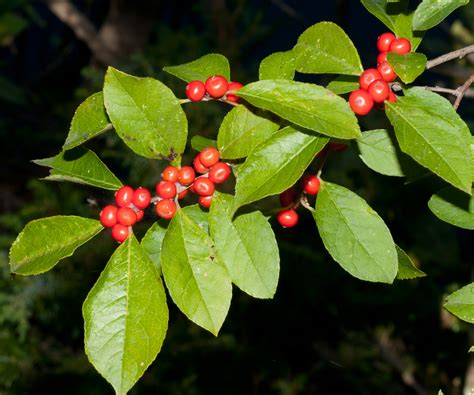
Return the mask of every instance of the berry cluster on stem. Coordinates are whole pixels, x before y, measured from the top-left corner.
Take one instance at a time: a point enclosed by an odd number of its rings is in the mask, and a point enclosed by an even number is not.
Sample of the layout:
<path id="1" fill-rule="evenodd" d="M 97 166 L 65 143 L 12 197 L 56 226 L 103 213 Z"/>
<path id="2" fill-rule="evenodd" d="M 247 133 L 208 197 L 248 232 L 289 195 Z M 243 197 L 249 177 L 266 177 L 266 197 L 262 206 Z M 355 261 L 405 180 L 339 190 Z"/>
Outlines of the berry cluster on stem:
<path id="1" fill-rule="evenodd" d="M 186 95 L 189 100 L 196 102 L 204 100 L 208 100 L 217 99 L 226 101 L 232 103 L 237 103 L 240 99 L 233 92 L 243 87 L 242 83 L 236 82 L 228 82 L 225 77 L 218 75 L 211 76 L 204 82 L 197 80 L 191 81 L 186 88 Z"/>

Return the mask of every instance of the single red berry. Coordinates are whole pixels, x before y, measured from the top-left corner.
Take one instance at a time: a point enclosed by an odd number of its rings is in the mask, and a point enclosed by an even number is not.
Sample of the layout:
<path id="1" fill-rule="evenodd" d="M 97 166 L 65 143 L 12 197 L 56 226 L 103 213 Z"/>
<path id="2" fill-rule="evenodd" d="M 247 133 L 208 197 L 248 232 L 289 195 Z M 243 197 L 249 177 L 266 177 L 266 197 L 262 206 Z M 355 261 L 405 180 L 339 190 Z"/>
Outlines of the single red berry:
<path id="1" fill-rule="evenodd" d="M 384 62 L 380 64 L 379 64 L 377 68 L 380 73 L 383 80 L 387 82 L 391 82 L 395 80 L 397 76 L 395 72 L 389 63 L 390 62 Z"/>
<path id="2" fill-rule="evenodd" d="M 116 218 L 117 210 L 118 210 L 116 206 L 112 205 L 108 205 L 104 207 L 100 213 L 100 220 L 103 226 L 106 227 L 110 227 L 114 226 L 117 222 L 117 216 Z"/>
<path id="3" fill-rule="evenodd" d="M 286 228 L 293 227 L 297 224 L 298 220 L 298 215 L 296 211 L 292 210 L 283 210 L 278 213 L 277 218 L 278 221 L 282 227 Z"/>
<path id="4" fill-rule="evenodd" d="M 389 52 L 394 52 L 400 54 L 405 54 L 411 51 L 411 44 L 409 40 L 405 38 L 400 38 L 395 40 L 391 43 L 389 48 Z"/>
<path id="5" fill-rule="evenodd" d="M 175 197 L 177 192 L 176 185 L 175 183 L 170 181 L 162 180 L 156 186 L 156 191 L 159 197 L 163 198 L 164 199 L 170 199 Z"/>
<path id="6" fill-rule="evenodd" d="M 116 241 L 120 243 L 126 240 L 129 234 L 129 229 L 128 227 L 121 224 L 116 224 L 116 225 L 112 227 L 112 236 Z"/>
<path id="7" fill-rule="evenodd" d="M 116 192 L 115 197 L 116 202 L 119 207 L 125 207 L 129 206 L 132 201 L 133 197 L 134 189 L 129 186 L 123 186 Z"/>
<path id="8" fill-rule="evenodd" d="M 320 182 L 319 178 L 314 175 L 308 175 L 304 177 L 303 177 L 301 181 L 301 185 L 304 191 L 305 192 L 310 195 L 316 195 L 318 192 L 320 188 Z"/>
<path id="9" fill-rule="evenodd" d="M 206 208 L 209 208 L 212 202 L 212 195 L 208 196 L 199 196 L 199 198 L 198 200 L 200 205 Z"/>
<path id="10" fill-rule="evenodd" d="M 182 190 L 182 191 L 178 193 L 178 199 L 180 200 L 184 198 L 187 194 L 188 193 L 188 189 L 186 189 Z"/>
<path id="11" fill-rule="evenodd" d="M 211 167 L 212 166 L 218 162 L 220 158 L 220 154 L 218 150 L 212 147 L 206 147 L 201 151 L 199 155 L 199 159 L 202 164 L 207 167 Z"/>
<path id="12" fill-rule="evenodd" d="M 387 83 L 381 79 L 375 81 L 370 84 L 368 91 L 375 103 L 381 103 L 387 99 L 388 99 L 390 88 Z"/>
<path id="13" fill-rule="evenodd" d="M 367 90 L 370 84 L 374 81 L 380 79 L 382 79 L 382 77 L 377 69 L 373 68 L 372 68 L 365 70 L 360 76 L 359 80 L 360 88 L 364 90 Z"/>
<path id="14" fill-rule="evenodd" d="M 137 208 L 141 209 L 145 209 L 150 203 L 151 197 L 150 193 L 147 188 L 139 187 L 134 191 L 133 195 L 132 202 Z"/>
<path id="15" fill-rule="evenodd" d="M 390 32 L 387 32 L 380 35 L 377 40 L 377 47 L 380 52 L 387 52 L 389 49 L 391 44 L 396 38 L 394 34 Z"/>
<path id="16" fill-rule="evenodd" d="M 209 168 L 203 165 L 200 160 L 199 158 L 199 154 L 194 158 L 193 162 L 193 166 L 196 171 L 201 174 L 204 174 L 208 172 L 209 170 Z"/>
<path id="17" fill-rule="evenodd" d="M 222 162 L 218 162 L 213 166 L 211 168 L 208 176 L 211 181 L 216 184 L 225 182 L 229 177 L 231 172 L 230 168 L 226 163 Z"/>
<path id="18" fill-rule="evenodd" d="M 186 87 L 186 94 L 189 100 L 194 101 L 201 101 L 204 96 L 206 92 L 206 88 L 204 83 L 198 80 L 197 80 L 190 82 Z"/>
<path id="19" fill-rule="evenodd" d="M 238 82 L 229 82 L 228 87 L 228 91 L 235 91 L 243 87 L 243 84 L 242 84 Z M 226 99 L 231 102 L 237 103 L 238 102 L 240 98 L 234 94 L 232 93 L 227 93 L 226 95 Z"/>
<path id="20" fill-rule="evenodd" d="M 387 52 L 381 52 L 377 57 L 377 65 L 378 65 L 387 61 Z"/>
<path id="21" fill-rule="evenodd" d="M 195 173 L 194 169 L 190 166 L 185 166 L 180 169 L 178 176 L 178 181 L 183 185 L 188 185 L 192 183 L 194 181 L 195 177 Z"/>
<path id="22" fill-rule="evenodd" d="M 394 92 L 390 90 L 389 95 L 387 100 L 390 102 L 395 103 L 397 100 L 397 96 Z"/>
<path id="23" fill-rule="evenodd" d="M 161 175 L 162 179 L 168 181 L 174 182 L 178 181 L 179 169 L 174 166 L 167 166 L 163 171 Z"/>
<path id="24" fill-rule="evenodd" d="M 155 209 L 158 216 L 164 219 L 171 219 L 174 215 L 175 214 L 177 209 L 176 205 L 174 201 L 169 199 L 161 199 L 156 205 Z"/>
<path id="25" fill-rule="evenodd" d="M 126 207 L 122 207 L 117 210 L 116 218 L 117 216 L 117 222 L 122 225 L 125 226 L 133 226 L 137 221 L 137 216 L 135 212 L 132 208 Z"/>
<path id="26" fill-rule="evenodd" d="M 196 193 L 201 196 L 209 196 L 213 194 L 215 189 L 214 183 L 212 181 L 205 177 L 198 177 L 194 182 L 193 186 Z"/>
<path id="27" fill-rule="evenodd" d="M 280 203 L 282 207 L 285 207 L 293 203 L 298 198 L 298 194 L 295 190 L 294 188 L 290 188 L 279 194 Z"/>
<path id="28" fill-rule="evenodd" d="M 345 151 L 348 147 L 348 145 L 343 143 L 330 143 L 329 145 L 329 149 L 334 152 L 338 152 Z"/>
<path id="29" fill-rule="evenodd" d="M 144 212 L 143 210 L 139 210 L 137 211 L 136 212 L 137 222 L 142 220 L 144 216 Z"/>
<path id="30" fill-rule="evenodd" d="M 228 89 L 228 83 L 225 77 L 219 75 L 215 75 L 208 78 L 205 83 L 205 87 L 207 92 L 211 97 L 215 98 L 219 98 L 225 95 Z"/>
<path id="31" fill-rule="evenodd" d="M 356 114 L 361 115 L 366 115 L 373 109 L 374 102 L 370 94 L 364 90 L 361 89 L 354 91 L 350 94 L 349 99 L 349 103 L 351 108 Z"/>

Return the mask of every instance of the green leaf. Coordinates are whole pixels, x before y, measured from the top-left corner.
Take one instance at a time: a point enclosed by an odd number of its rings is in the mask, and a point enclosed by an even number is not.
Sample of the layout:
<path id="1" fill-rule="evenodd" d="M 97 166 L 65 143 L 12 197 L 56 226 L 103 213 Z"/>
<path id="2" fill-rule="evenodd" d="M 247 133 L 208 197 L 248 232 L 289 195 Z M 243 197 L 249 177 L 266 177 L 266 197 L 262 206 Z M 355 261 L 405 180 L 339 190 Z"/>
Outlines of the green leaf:
<path id="1" fill-rule="evenodd" d="M 94 152 L 83 147 L 79 147 L 73 150 L 64 151 L 53 157 L 32 161 L 41 166 L 51 167 L 50 175 L 45 180 L 64 181 L 70 181 L 83 184 L 90 185 L 109 190 L 117 190 L 123 185 L 120 181 L 97 156 Z"/>
<path id="2" fill-rule="evenodd" d="M 180 156 L 184 150 L 187 139 L 187 120 L 179 102 L 171 90 L 159 81 L 151 78 L 140 78 L 129 75 L 110 67 L 105 75 L 104 94 L 104 101 L 107 112 L 118 135 L 134 152 L 148 158 L 166 158 L 179 164 Z"/>
<path id="3" fill-rule="evenodd" d="M 270 55 L 263 59 L 259 67 L 259 80 L 276 79 L 280 79 L 293 80 L 295 75 L 295 57 L 293 51 L 288 51 L 284 52 L 277 52 Z"/>
<path id="4" fill-rule="evenodd" d="M 217 148 L 217 143 L 216 141 L 202 136 L 196 135 L 192 137 L 191 141 L 191 145 L 193 149 L 199 152 L 203 150 L 204 148 L 208 147 L 212 147 Z"/>
<path id="5" fill-rule="evenodd" d="M 209 234 L 209 228 L 208 219 L 209 215 L 208 211 L 204 209 L 198 204 L 187 206 L 183 208 L 185 214 L 207 234 Z"/>
<path id="6" fill-rule="evenodd" d="M 77 248 L 87 242 L 101 231 L 103 227 L 99 221 L 75 216 L 55 216 L 32 221 L 28 223 L 12 244 L 9 255 L 11 272 L 21 275 L 35 275 L 48 271 L 53 267 L 62 259 L 71 256 Z"/>
<path id="7" fill-rule="evenodd" d="M 328 182 L 323 182 L 316 201 L 316 209 L 313 214 L 315 218 L 321 238 L 326 248 L 335 261 L 353 276 L 362 280 L 375 282 L 392 283 L 397 273 L 398 267 L 398 257 L 392 237 L 388 228 L 376 212 L 360 197 L 348 189 Z"/>
<path id="8" fill-rule="evenodd" d="M 331 137 L 349 139 L 360 137 L 360 130 L 356 117 L 346 101 L 329 90 L 314 84 L 282 80 L 265 80 L 249 84 L 238 90 L 236 94 L 242 97 L 254 106 L 268 110 L 297 125 Z"/>
<path id="9" fill-rule="evenodd" d="M 425 277 L 426 273 L 417 268 L 413 261 L 411 259 L 406 252 L 397 245 L 395 245 L 398 257 L 398 271 L 396 279 L 401 280 L 412 279 L 416 278 Z"/>
<path id="10" fill-rule="evenodd" d="M 304 171 L 312 161 L 318 152 L 322 150 L 330 139 L 308 135 L 290 127 L 286 127 L 272 136 L 253 151 L 236 173 L 235 204 L 241 206 L 284 191 L 295 183 L 302 175 Z"/>
<path id="11" fill-rule="evenodd" d="M 351 40 L 339 26 L 331 22 L 320 22 L 310 27 L 303 32 L 298 39 L 297 43 L 293 50 L 296 60 L 296 70 L 302 73 L 325 73 L 354 75 L 359 76 L 363 70 L 359 55 Z"/>
<path id="12" fill-rule="evenodd" d="M 209 217 L 209 224 L 212 238 L 219 256 L 226 267 L 234 284 L 238 286 L 241 290 L 256 298 L 272 298 L 275 293 L 278 282 L 279 272 L 279 251 L 272 228 L 263 214 L 258 211 L 240 215 L 232 222 L 232 217 L 234 204 L 232 196 L 218 193 L 214 195 Z"/>
<path id="13" fill-rule="evenodd" d="M 101 91 L 90 96 L 79 105 L 73 117 L 70 128 L 69 133 L 63 146 L 63 150 L 68 150 L 78 146 L 92 138 L 105 132 L 112 129 L 112 126 L 108 118 L 104 105 L 103 93 Z"/>
<path id="14" fill-rule="evenodd" d="M 413 82 L 416 78 L 424 72 L 426 65 L 427 59 L 425 55 L 420 53 L 412 52 L 405 54 L 401 55 L 390 51 L 387 55 L 387 59 L 393 68 L 397 75 L 405 83 L 409 83 Z"/>
<path id="15" fill-rule="evenodd" d="M 471 346 L 468 352 L 471 353 L 469 352 L 474 352 L 474 346 Z"/>
<path id="16" fill-rule="evenodd" d="M 474 323 L 474 282 L 449 295 L 446 299 L 444 306 L 447 310 L 462 320 L 470 323 Z"/>
<path id="17" fill-rule="evenodd" d="M 394 128 L 401 150 L 411 156 L 416 161 L 461 190 L 471 193 L 472 169 L 470 143 L 471 137 L 468 127 L 456 112 L 449 101 L 437 94 L 420 88 L 413 88 L 406 91 L 404 97 L 399 97 L 396 103 L 385 102 L 386 113 Z"/>
<path id="18" fill-rule="evenodd" d="M 89 293 L 83 305 L 85 341 L 85 351 L 90 361 L 101 375 L 113 386 L 117 395 L 125 395 L 134 385 L 157 356 L 163 343 L 168 325 L 168 309 L 163 284 L 154 267 L 132 233 L 113 254 L 99 278 Z"/>
<path id="19" fill-rule="evenodd" d="M 460 7 L 468 4 L 470 0 L 423 0 L 418 6 L 414 13 L 413 22 L 413 30 L 428 30 L 442 22 L 445 18 L 455 10 Z"/>
<path id="20" fill-rule="evenodd" d="M 259 116 L 250 111 L 247 107 L 240 105 L 228 112 L 221 124 L 217 138 L 217 146 L 221 154 L 221 157 L 225 159 L 236 159 L 248 156 L 255 148 L 259 144 L 266 140 L 279 129 L 279 125 L 264 116 Z"/>
<path id="21" fill-rule="evenodd" d="M 229 62 L 226 57 L 220 54 L 208 54 L 194 61 L 181 65 L 164 67 L 163 70 L 186 82 L 190 82 L 194 80 L 199 80 L 203 82 L 207 80 L 207 78 L 213 75 L 220 75 L 225 77 L 230 82 L 230 69 Z"/>
<path id="22" fill-rule="evenodd" d="M 359 77 L 355 76 L 342 75 L 337 77 L 328 84 L 326 88 L 330 90 L 334 93 L 339 95 L 349 93 L 355 90 L 359 89 Z"/>
<path id="23" fill-rule="evenodd" d="M 448 187 L 443 189 L 436 194 L 432 196 L 428 203 L 430 210 L 441 220 L 455 226 L 466 229 L 474 230 L 474 196 L 470 196 L 452 187 Z"/>
<path id="24" fill-rule="evenodd" d="M 25 29 L 26 29 L 28 25 L 28 21 L 16 14 L 8 12 L 3 12 L 0 16 L 0 46 L 4 40 L 17 35 Z"/>
<path id="25" fill-rule="evenodd" d="M 212 247 L 212 242 L 206 232 L 188 216 L 184 210 L 178 210 L 173 218 L 163 241 L 161 256 L 162 269 L 166 285 L 174 302 L 183 313 L 192 321 L 217 336 L 229 309 L 232 295 L 232 289 L 231 280 L 227 271 L 220 263 Z"/>
<path id="26" fill-rule="evenodd" d="M 161 255 L 162 243 L 167 230 L 167 226 L 169 222 L 164 220 L 159 220 L 150 227 L 141 241 L 141 245 L 144 251 L 148 257 L 153 263 L 158 272 L 161 273 L 161 261 L 160 263 Z"/>

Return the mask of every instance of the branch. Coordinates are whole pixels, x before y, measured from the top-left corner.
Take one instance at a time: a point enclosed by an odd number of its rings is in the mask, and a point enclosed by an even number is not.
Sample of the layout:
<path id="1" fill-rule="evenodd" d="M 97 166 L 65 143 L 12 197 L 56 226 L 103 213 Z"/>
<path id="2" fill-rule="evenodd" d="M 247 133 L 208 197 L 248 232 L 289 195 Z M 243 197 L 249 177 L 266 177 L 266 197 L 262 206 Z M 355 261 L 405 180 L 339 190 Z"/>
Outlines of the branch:
<path id="1" fill-rule="evenodd" d="M 445 54 L 431 60 L 427 62 L 426 67 L 427 70 L 432 68 L 441 64 L 457 58 L 462 58 L 467 55 L 471 53 L 474 53 L 474 44 Z"/>
<path id="2" fill-rule="evenodd" d="M 470 87 L 474 82 L 474 73 L 462 86 L 457 89 L 459 93 L 454 104 L 453 105 L 454 109 L 457 110 L 463 98 L 467 93 Z"/>

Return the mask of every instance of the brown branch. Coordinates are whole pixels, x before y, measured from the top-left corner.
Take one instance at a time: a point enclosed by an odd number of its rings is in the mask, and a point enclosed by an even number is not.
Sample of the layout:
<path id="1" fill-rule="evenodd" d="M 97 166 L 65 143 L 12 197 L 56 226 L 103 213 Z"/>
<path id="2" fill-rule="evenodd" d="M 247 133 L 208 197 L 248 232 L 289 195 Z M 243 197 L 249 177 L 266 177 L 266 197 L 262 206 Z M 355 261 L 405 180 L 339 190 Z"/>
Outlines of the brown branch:
<path id="1" fill-rule="evenodd" d="M 474 44 L 445 54 L 431 60 L 427 62 L 426 67 L 427 70 L 432 68 L 441 64 L 457 58 L 462 58 L 467 55 L 471 53 L 474 53 Z"/>
<path id="2" fill-rule="evenodd" d="M 454 109 L 457 110 L 462 100 L 466 95 L 470 87 L 474 82 L 474 73 L 464 84 L 457 89 L 459 92 L 455 102 L 453 105 Z"/>

